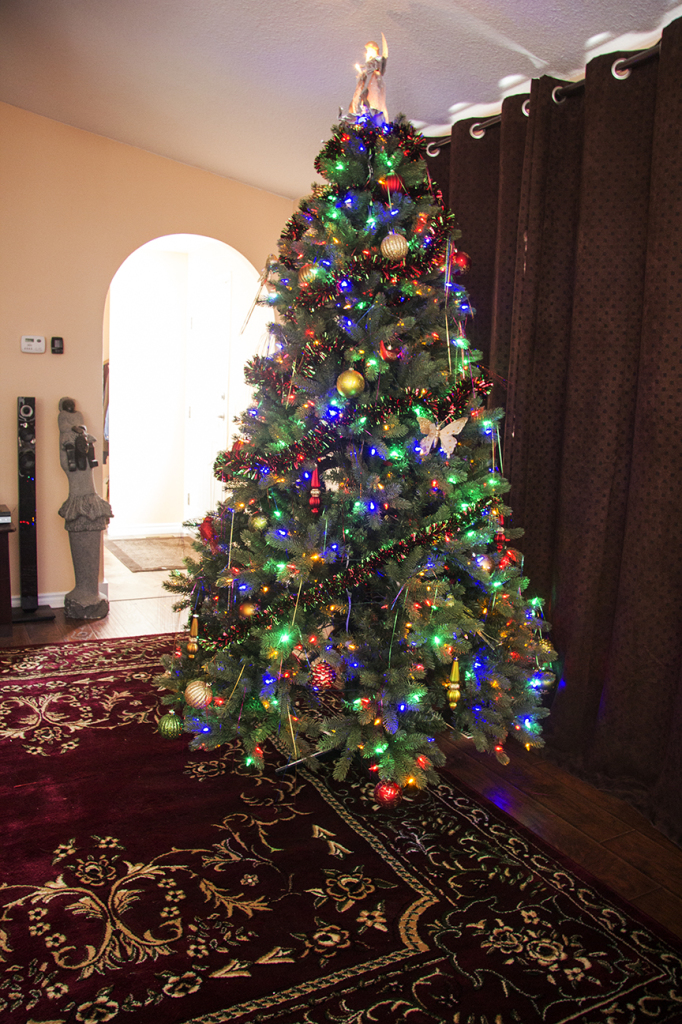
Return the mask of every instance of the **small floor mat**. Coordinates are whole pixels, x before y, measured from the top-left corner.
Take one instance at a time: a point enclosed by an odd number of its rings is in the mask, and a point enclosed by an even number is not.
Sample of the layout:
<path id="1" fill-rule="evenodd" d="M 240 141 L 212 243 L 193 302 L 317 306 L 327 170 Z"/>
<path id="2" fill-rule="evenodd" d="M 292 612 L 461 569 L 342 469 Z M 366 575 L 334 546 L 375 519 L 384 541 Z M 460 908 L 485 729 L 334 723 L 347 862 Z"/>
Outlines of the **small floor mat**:
<path id="1" fill-rule="evenodd" d="M 106 538 L 104 542 L 107 549 L 132 572 L 141 572 L 158 571 L 184 568 L 183 559 L 192 555 L 192 537 L 186 536 L 141 538 L 113 541 Z"/>

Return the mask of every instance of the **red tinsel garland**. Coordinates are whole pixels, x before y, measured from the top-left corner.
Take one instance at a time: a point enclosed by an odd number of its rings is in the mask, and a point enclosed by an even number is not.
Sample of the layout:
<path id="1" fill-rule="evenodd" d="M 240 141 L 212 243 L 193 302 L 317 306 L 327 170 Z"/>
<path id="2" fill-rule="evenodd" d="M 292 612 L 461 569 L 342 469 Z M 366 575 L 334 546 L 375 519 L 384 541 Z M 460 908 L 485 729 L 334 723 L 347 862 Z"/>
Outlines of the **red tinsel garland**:
<path id="1" fill-rule="evenodd" d="M 349 406 L 341 410 L 336 422 L 332 427 L 320 421 L 300 440 L 275 453 L 255 454 L 248 448 L 219 453 L 214 464 L 214 475 L 224 483 L 239 476 L 257 480 L 264 474 L 281 472 L 298 466 L 307 459 L 316 459 L 326 452 L 337 449 L 346 442 L 347 438 L 339 437 L 338 430 L 339 425 L 349 425 L 358 413 L 365 415 L 369 426 L 376 426 L 388 415 L 403 415 L 417 405 L 422 406 L 439 421 L 449 417 L 457 417 L 465 412 L 474 394 L 486 398 L 492 387 L 492 381 L 484 376 L 460 381 L 443 396 L 426 395 L 422 390 L 408 390 L 401 396 L 380 396 L 372 406 L 359 407 Z M 255 360 L 250 365 L 250 382 L 255 384 L 262 371 L 262 382 L 267 385 L 270 379 L 268 368 Z M 277 392 L 282 398 L 284 388 Z"/>

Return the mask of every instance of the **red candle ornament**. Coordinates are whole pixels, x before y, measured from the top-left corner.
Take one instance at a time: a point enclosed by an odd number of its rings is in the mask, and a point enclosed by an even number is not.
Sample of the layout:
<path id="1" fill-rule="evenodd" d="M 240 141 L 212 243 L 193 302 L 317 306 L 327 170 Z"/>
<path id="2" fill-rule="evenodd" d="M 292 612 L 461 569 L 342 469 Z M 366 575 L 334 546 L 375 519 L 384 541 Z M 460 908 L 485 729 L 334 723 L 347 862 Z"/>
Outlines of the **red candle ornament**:
<path id="1" fill-rule="evenodd" d="M 319 475 L 317 465 L 313 469 L 311 484 L 311 492 L 309 502 L 313 514 L 315 515 L 320 513 L 320 494 L 321 492 Z"/>

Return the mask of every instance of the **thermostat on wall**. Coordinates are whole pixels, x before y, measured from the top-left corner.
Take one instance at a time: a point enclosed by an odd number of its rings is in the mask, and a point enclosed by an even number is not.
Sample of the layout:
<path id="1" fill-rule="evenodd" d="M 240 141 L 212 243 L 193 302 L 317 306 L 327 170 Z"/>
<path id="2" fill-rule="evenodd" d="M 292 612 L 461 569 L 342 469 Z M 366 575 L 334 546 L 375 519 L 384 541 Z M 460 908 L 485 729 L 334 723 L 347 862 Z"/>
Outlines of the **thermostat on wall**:
<path id="1" fill-rule="evenodd" d="M 27 353 L 45 353 L 45 336 L 21 336 L 21 351 Z"/>

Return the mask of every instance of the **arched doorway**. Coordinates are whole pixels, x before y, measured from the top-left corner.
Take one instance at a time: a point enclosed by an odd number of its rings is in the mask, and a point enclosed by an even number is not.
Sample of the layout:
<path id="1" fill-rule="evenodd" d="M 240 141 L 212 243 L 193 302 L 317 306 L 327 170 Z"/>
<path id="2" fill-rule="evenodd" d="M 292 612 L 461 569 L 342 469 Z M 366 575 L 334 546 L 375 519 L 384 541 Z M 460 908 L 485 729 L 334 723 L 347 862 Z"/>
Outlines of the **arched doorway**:
<path id="1" fill-rule="evenodd" d="M 273 314 L 257 306 L 244 326 L 258 289 L 258 272 L 237 250 L 215 239 L 194 235 L 168 235 L 145 244 L 125 260 L 112 280 L 105 326 L 105 355 L 109 360 L 108 385 L 108 489 L 114 512 L 109 531 L 111 538 L 162 536 L 181 533 L 183 521 L 200 518 L 218 502 L 222 492 L 211 469 L 217 452 L 228 446 L 235 416 L 249 403 L 250 391 L 243 378 L 243 366 L 267 341 L 266 327 Z"/>

